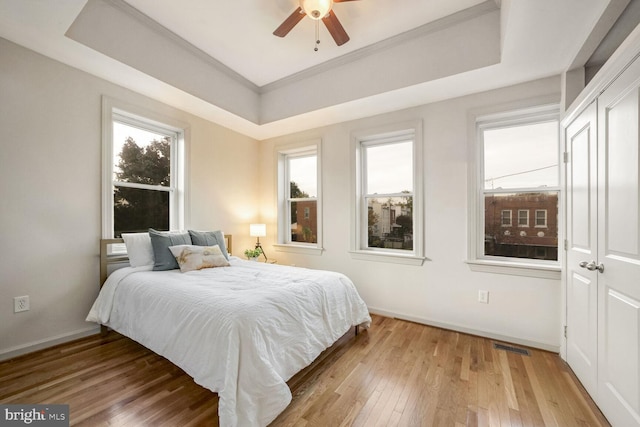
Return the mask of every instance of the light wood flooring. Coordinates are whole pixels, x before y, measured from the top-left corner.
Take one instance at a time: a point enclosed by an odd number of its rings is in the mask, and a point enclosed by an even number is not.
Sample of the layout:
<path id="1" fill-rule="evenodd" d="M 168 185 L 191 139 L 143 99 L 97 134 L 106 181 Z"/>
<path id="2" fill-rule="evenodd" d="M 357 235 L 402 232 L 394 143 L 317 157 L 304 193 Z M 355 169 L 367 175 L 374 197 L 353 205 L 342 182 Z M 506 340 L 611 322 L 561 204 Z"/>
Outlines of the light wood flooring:
<path id="1" fill-rule="evenodd" d="M 356 336 L 349 333 L 288 382 L 293 394 L 293 403 L 270 425 L 277 426 L 545 426 L 605 426 L 609 425 L 567 366 L 556 354 L 530 349 L 530 356 L 495 349 L 491 340 L 394 319 L 374 315 L 372 327 Z M 71 426 L 217 426 L 217 395 L 195 384 L 192 379 L 168 361 L 125 337 L 111 331 L 107 336 L 94 336 L 0 363 L 0 403 L 69 404 Z"/>

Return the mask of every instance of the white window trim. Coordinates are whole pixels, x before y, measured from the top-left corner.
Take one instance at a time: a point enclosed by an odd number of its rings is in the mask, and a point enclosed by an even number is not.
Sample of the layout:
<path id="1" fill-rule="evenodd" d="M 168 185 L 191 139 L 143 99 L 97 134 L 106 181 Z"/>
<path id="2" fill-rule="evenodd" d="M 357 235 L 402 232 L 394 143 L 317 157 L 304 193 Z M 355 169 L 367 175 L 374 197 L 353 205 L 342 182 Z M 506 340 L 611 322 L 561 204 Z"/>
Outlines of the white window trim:
<path id="1" fill-rule="evenodd" d="M 501 212 L 501 226 L 506 228 L 508 227 L 512 227 L 512 210 L 508 210 L 504 209 Z M 509 220 L 508 224 L 506 224 L 504 223 L 502 213 L 505 212 L 509 212 Z"/>
<path id="2" fill-rule="evenodd" d="M 545 191 L 558 191 L 558 202 L 559 206 L 558 219 L 558 261 L 508 258 L 484 256 L 484 239 L 480 237 L 484 232 L 484 219 L 480 209 L 485 203 L 481 199 L 482 189 L 480 185 L 482 178 L 482 147 L 480 141 L 483 123 L 491 123 L 491 127 L 499 127 L 507 123 L 512 124 L 538 122 L 545 119 L 560 120 L 558 103 L 546 103 L 544 98 L 536 100 L 530 100 L 511 107 L 504 107 L 491 111 L 479 112 L 471 112 L 468 117 L 469 190 L 469 213 L 468 258 L 466 262 L 472 271 L 561 280 L 561 269 L 563 254 L 561 243 L 564 237 L 564 233 L 560 226 L 563 213 L 563 196 L 560 185 L 561 177 L 558 177 L 558 187 L 545 188 Z M 558 174 L 562 171 L 561 155 L 562 146 L 559 129 L 558 159 L 559 163 Z"/>
<path id="3" fill-rule="evenodd" d="M 425 262 L 424 247 L 424 222 L 423 187 L 424 177 L 423 138 L 423 129 L 421 120 L 394 124 L 353 132 L 351 136 L 352 193 L 351 202 L 351 230 L 350 255 L 354 259 L 421 266 Z M 361 146 L 368 141 L 401 138 L 409 135 L 413 138 L 413 158 L 414 166 L 413 210 L 414 220 L 413 251 L 406 251 L 363 248 L 363 242 L 367 238 L 362 221 L 364 208 L 362 205 L 363 195 L 362 191 L 363 173 Z"/>
<path id="4" fill-rule="evenodd" d="M 535 212 L 535 220 L 534 218 L 535 223 L 534 228 L 548 228 L 548 224 L 547 209 L 536 209 Z M 538 212 L 543 212 L 544 214 L 544 224 L 542 225 L 538 225 Z"/>
<path id="5" fill-rule="evenodd" d="M 527 209 L 519 209 L 518 212 L 518 227 L 523 228 L 529 228 L 529 210 Z M 520 214 L 521 212 L 525 212 L 526 214 L 526 223 L 522 224 L 520 222 Z"/>
<path id="6" fill-rule="evenodd" d="M 276 175 L 277 179 L 276 186 L 277 202 L 276 211 L 278 216 L 277 221 L 277 243 L 273 245 L 277 251 L 310 255 L 319 255 L 323 254 L 322 185 L 322 139 L 314 139 L 292 144 L 280 145 L 275 147 L 275 152 L 277 172 Z M 290 242 L 290 220 L 287 206 L 289 183 L 288 173 L 285 166 L 287 156 L 294 155 L 304 154 L 307 153 L 315 153 L 317 161 L 317 193 L 316 197 L 317 223 L 317 243 L 310 243 Z"/>
<path id="7" fill-rule="evenodd" d="M 126 118 L 176 133 L 178 138 L 176 146 L 172 152 L 175 171 L 172 177 L 172 185 L 174 194 L 170 199 L 170 208 L 172 212 L 170 216 L 170 228 L 174 230 L 184 229 L 188 219 L 188 192 L 186 175 L 190 133 L 189 125 L 176 119 L 170 118 L 138 106 L 134 105 L 105 96 L 102 96 L 102 238 L 113 238 L 113 148 L 112 144 L 113 132 L 112 120 L 126 121 Z M 111 245 L 113 253 L 126 253 L 124 246 L 118 247 Z"/>

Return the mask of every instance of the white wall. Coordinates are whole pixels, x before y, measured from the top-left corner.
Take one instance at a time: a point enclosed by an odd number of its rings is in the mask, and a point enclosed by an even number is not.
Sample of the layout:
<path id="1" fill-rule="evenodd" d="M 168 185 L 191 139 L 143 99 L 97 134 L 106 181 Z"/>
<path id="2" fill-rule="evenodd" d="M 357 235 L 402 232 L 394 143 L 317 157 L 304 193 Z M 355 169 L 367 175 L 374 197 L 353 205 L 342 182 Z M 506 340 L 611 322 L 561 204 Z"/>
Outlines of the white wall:
<path id="1" fill-rule="evenodd" d="M 272 231 L 265 241 L 267 245 L 275 242 L 275 178 L 274 149 L 277 145 L 321 138 L 323 142 L 323 183 L 324 253 L 319 256 L 306 256 L 269 249 L 271 257 L 282 263 L 341 271 L 351 277 L 372 311 L 404 318 L 554 350 L 559 350 L 561 338 L 561 281 L 555 280 L 479 272 L 472 272 L 467 265 L 468 165 L 468 126 L 471 112 L 493 110 L 508 105 L 522 104 L 524 99 L 539 98 L 560 100 L 560 78 L 550 78 L 534 82 L 436 103 L 416 108 L 317 129 L 264 142 L 261 146 L 261 170 L 265 180 L 262 188 L 261 217 Z M 356 260 L 349 256 L 351 179 L 350 132 L 413 119 L 421 119 L 424 124 L 426 255 L 429 259 L 420 267 Z M 477 303 L 478 289 L 490 291 L 490 304 Z"/>
<path id="2" fill-rule="evenodd" d="M 323 141 L 324 253 L 319 256 L 304 256 L 267 249 L 281 263 L 337 270 L 350 275 L 372 311 L 553 349 L 560 345 L 560 281 L 474 272 L 464 263 L 467 255 L 467 157 L 468 113 L 541 96 L 560 98 L 558 77 L 295 134 L 260 143 L 240 134 L 149 99 L 0 39 L 0 197 L 0 242 L 0 358 L 95 331 L 95 326 L 83 321 L 98 291 L 98 244 L 100 236 L 101 96 L 106 95 L 191 124 L 189 167 L 190 203 L 187 227 L 199 229 L 221 228 L 234 236 L 235 255 L 254 244 L 248 235 L 248 224 L 259 219 L 268 223 L 270 236 L 262 240 L 268 245 L 275 242 L 275 178 L 274 145 L 320 137 Z M 425 169 L 426 255 L 431 259 L 419 267 L 355 260 L 349 257 L 350 215 L 350 132 L 411 119 L 423 119 L 425 136 Z M 31 311 L 13 314 L 13 296 L 30 295 Z M 477 303 L 477 289 L 487 289 L 491 293 L 489 305 Z"/>
<path id="3" fill-rule="evenodd" d="M 257 218 L 256 200 L 257 191 L 252 184 L 257 178 L 257 141 L 56 62 L 0 38 L 0 243 L 0 359 L 55 342 L 94 332 L 96 326 L 83 321 L 98 291 L 99 245 L 101 225 L 101 96 L 106 95 L 190 124 L 191 135 L 189 163 L 190 213 L 186 226 L 197 229 L 220 229 L 235 235 L 236 247 L 248 246 L 252 241 L 248 235 L 248 224 Z M 30 295 L 31 311 L 13 314 L 13 296 Z"/>

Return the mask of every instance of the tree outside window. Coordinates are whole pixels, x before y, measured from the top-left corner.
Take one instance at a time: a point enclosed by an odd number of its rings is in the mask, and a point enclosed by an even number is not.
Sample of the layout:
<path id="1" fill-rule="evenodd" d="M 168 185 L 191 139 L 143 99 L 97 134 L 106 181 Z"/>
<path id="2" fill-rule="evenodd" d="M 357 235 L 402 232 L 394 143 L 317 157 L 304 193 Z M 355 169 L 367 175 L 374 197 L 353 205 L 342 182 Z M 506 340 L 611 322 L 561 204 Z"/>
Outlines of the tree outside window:
<path id="1" fill-rule="evenodd" d="M 140 124 L 133 125 L 126 122 L 113 120 L 113 222 L 114 238 L 128 232 L 143 232 L 151 228 L 162 230 L 170 230 L 171 199 L 175 192 L 172 174 L 172 159 L 177 138 L 176 132 L 161 132 L 150 129 L 142 129 Z"/>

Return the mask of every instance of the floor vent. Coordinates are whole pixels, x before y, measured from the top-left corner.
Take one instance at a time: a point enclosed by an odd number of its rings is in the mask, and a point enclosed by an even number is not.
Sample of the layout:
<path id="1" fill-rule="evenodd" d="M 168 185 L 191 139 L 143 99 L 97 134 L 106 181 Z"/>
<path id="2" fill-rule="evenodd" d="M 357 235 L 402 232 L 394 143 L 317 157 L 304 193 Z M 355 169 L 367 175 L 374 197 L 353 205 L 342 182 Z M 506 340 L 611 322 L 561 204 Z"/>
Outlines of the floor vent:
<path id="1" fill-rule="evenodd" d="M 522 355 L 529 356 L 530 356 L 530 354 L 528 350 L 521 348 L 511 346 L 497 343 L 494 343 L 494 349 L 501 350 L 503 350 Z"/>

